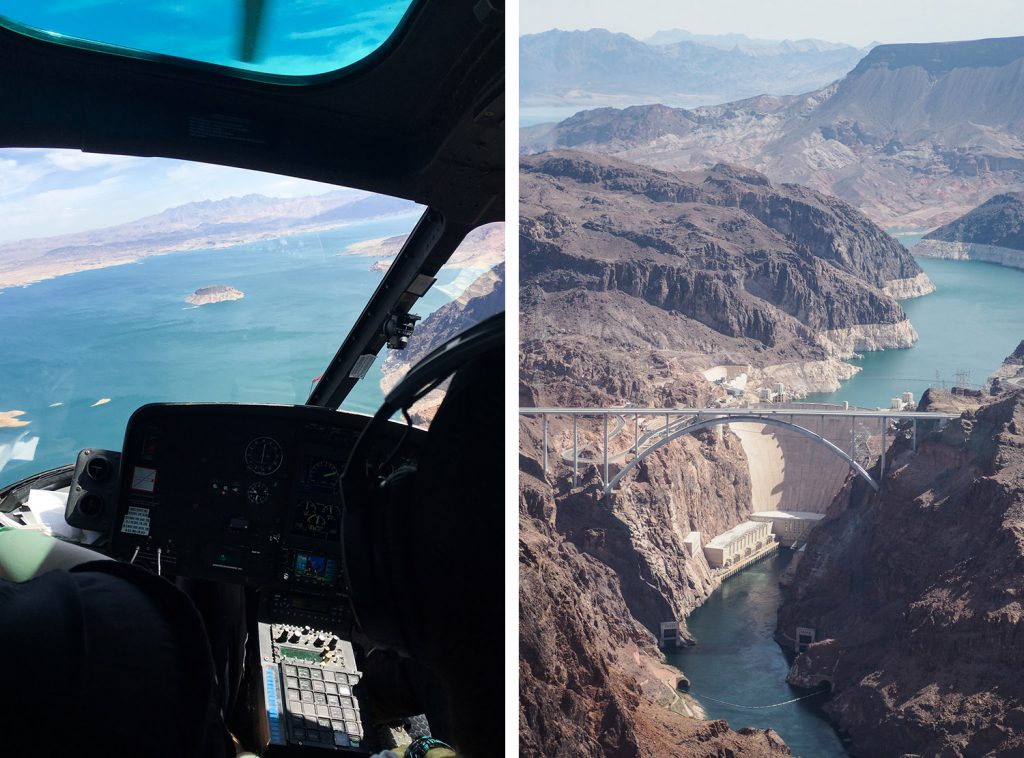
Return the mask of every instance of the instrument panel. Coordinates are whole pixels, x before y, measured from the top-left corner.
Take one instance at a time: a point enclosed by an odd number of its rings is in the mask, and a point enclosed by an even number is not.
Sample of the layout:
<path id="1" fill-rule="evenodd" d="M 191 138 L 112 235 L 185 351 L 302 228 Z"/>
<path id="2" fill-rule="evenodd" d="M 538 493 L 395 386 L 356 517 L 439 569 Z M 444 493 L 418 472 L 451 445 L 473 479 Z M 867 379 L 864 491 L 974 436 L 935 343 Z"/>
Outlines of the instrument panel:
<path id="1" fill-rule="evenodd" d="M 109 544 L 112 557 L 131 562 L 139 561 L 161 573 L 247 585 L 335 595 L 345 591 L 341 542 L 342 511 L 341 480 L 349 454 L 370 417 L 316 407 L 220 404 L 151 404 L 138 409 L 129 420 L 122 453 L 120 490 Z M 399 424 L 386 424 L 372 444 L 380 461 L 401 445 L 403 454 L 394 457 L 395 467 L 411 460 L 425 432 Z"/>

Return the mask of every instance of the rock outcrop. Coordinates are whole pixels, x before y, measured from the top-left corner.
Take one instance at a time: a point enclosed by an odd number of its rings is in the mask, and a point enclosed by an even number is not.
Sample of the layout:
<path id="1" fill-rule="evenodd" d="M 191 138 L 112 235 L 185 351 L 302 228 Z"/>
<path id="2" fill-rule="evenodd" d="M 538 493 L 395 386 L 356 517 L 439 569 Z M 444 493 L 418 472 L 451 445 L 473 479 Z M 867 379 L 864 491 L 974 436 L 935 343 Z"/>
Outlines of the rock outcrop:
<path id="1" fill-rule="evenodd" d="M 992 395 L 1024 388 L 1024 340 L 1022 340 L 1012 354 L 1006 357 L 1000 367 L 989 379 L 989 389 Z"/>
<path id="2" fill-rule="evenodd" d="M 240 299 L 244 298 L 244 293 L 236 288 L 224 285 L 212 285 L 199 288 L 185 299 L 185 302 L 197 306 Z"/>
<path id="3" fill-rule="evenodd" d="M 877 495 L 856 481 L 835 501 L 825 521 L 811 535 L 801 561 L 786 581 L 777 634 L 783 644 L 791 644 L 797 626 L 815 628 L 817 641 L 795 660 L 789 680 L 804 687 L 829 682 L 835 694 L 825 710 L 851 735 L 854 754 L 866 757 L 1024 755 L 1024 636 L 1024 392 L 1016 391 L 994 401 L 928 390 L 921 407 L 963 412 L 944 428 L 918 434 L 918 453 L 912 453 L 908 431 L 895 441 L 883 486 Z"/>
<path id="4" fill-rule="evenodd" d="M 671 170 L 703 169 L 724 160 L 749 166 L 779 181 L 797 182 L 840 197 L 885 227 L 931 228 L 959 216 L 991 195 L 994 188 L 1024 189 L 1024 146 L 1018 138 L 1024 125 L 1024 89 L 1018 85 L 1024 72 L 1024 36 L 953 43 L 882 45 L 873 49 L 840 81 L 802 95 L 755 97 L 722 105 L 685 110 L 658 105 L 597 109 L 580 113 L 555 126 L 547 125 L 523 129 L 522 144 L 528 153 L 565 147 L 599 152 Z"/>
<path id="5" fill-rule="evenodd" d="M 521 250 L 524 369 L 537 385 L 549 387 L 565 374 L 628 400 L 638 388 L 609 383 L 610 375 L 624 375 L 608 363 L 639 359 L 663 363 L 646 369 L 667 377 L 725 364 L 749 364 L 757 370 L 775 366 L 827 364 L 864 350 L 911 346 L 917 337 L 901 308 L 884 289 L 890 283 L 914 279 L 931 285 L 907 251 L 851 207 L 800 186 L 773 187 L 764 176 L 723 164 L 703 173 L 673 174 L 603 157 L 565 151 L 523 159 L 521 189 Z M 806 391 L 834 389 L 842 371 L 809 370 L 804 376 Z M 660 383 L 661 402 L 673 401 L 670 381 Z M 814 386 L 805 380 L 817 375 L 829 386 Z M 655 357 L 635 355 L 640 344 Z M 543 348 L 550 356 L 542 361 L 536 354 Z"/>
<path id="6" fill-rule="evenodd" d="M 968 213 L 926 235 L 915 247 L 914 254 L 930 257 L 958 260 L 976 260 L 995 263 L 1014 268 L 1024 268 L 1024 192 L 1015 192 L 996 195 Z"/>

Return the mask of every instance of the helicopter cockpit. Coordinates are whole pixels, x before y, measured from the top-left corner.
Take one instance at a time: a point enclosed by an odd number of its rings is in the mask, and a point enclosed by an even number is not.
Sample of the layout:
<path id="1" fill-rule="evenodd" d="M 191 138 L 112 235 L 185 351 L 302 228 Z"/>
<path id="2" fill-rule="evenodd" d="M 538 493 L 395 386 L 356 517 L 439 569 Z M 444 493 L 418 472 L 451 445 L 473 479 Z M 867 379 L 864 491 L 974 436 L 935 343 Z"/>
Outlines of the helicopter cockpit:
<path id="1" fill-rule="evenodd" d="M 360 11 L 367 17 L 387 11 L 394 24 L 363 45 L 366 53 L 288 69 L 287 55 L 260 55 L 279 25 L 291 41 L 341 34 L 334 28 L 291 28 L 290 16 L 303 8 L 246 0 L 229 3 L 238 22 L 233 65 L 219 55 L 178 57 L 173 47 L 147 49 L 82 27 L 62 31 L 15 2 L 0 2 L 0 73 L 9 107 L 0 122 L 0 146 L 15 148 L 79 149 L 85 155 L 156 156 L 259 171 L 357 189 L 419 203 L 424 209 L 302 403 L 147 401 L 130 413 L 119 449 L 82 445 L 77 459 L 0 487 L 0 527 L 46 531 L 178 586 L 192 601 L 207 628 L 226 726 L 245 745 L 264 755 L 371 754 L 445 726 L 460 755 L 477 755 L 501 730 L 488 720 L 484 738 L 479 711 L 489 697 L 481 664 L 503 640 L 501 478 L 489 466 L 501 460 L 503 314 L 438 330 L 418 350 L 424 356 L 386 393 L 375 414 L 338 410 L 383 350 L 418 346 L 414 311 L 467 234 L 504 217 L 503 4 L 495 0 L 370 2 Z M 29 500 L 40 491 L 65 499 L 61 530 L 33 523 Z M 440 387 L 448 389 L 428 429 L 414 424 L 408 410 Z M 410 686 L 410 667 L 429 669 L 430 687 Z"/>

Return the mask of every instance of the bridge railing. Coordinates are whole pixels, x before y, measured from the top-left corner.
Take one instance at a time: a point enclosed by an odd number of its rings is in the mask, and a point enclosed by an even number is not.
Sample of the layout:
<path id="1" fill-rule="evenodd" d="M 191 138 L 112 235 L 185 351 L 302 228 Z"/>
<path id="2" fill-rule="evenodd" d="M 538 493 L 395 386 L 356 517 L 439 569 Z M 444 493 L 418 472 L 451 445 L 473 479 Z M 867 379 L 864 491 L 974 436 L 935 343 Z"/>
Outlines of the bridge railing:
<path id="1" fill-rule="evenodd" d="M 857 423 L 868 419 L 879 422 L 881 429 L 880 479 L 884 476 L 890 421 L 909 419 L 912 423 L 912 450 L 917 450 L 917 423 L 924 420 L 942 423 L 958 417 L 956 413 L 841 408 L 825 409 L 819 407 L 798 408 L 758 407 L 746 408 L 667 408 L 633 407 L 593 408 L 524 407 L 518 409 L 521 417 L 540 417 L 542 424 L 542 467 L 545 478 L 549 472 L 549 417 L 570 417 L 572 421 L 572 466 L 573 486 L 577 486 L 580 460 L 579 441 L 579 420 L 584 417 L 603 420 L 603 442 L 601 456 L 604 483 L 606 492 L 646 456 L 674 439 L 699 429 L 735 422 L 760 422 L 775 426 L 782 426 L 821 442 L 842 458 L 877 490 L 878 485 L 858 462 Z M 824 420 L 838 418 L 851 420 L 849 452 L 843 450 L 822 433 Z M 624 430 L 629 416 L 633 416 L 633 443 L 617 454 L 612 454 L 610 440 Z M 631 452 L 634 457 L 612 480 L 609 467 L 613 461 L 625 460 Z M 640 417 L 657 418 L 659 423 L 640 434 Z M 818 433 L 802 423 L 818 421 Z M 617 419 L 614 432 L 609 428 L 612 418 Z M 569 462 L 568 450 L 558 456 Z M 592 459 L 584 462 L 598 463 Z"/>

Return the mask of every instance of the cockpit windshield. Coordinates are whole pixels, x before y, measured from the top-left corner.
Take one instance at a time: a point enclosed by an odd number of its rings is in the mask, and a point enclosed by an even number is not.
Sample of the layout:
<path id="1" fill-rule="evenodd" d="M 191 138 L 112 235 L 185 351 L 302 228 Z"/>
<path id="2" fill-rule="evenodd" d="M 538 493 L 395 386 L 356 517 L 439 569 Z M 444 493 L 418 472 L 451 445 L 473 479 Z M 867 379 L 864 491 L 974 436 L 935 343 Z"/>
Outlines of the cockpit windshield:
<path id="1" fill-rule="evenodd" d="M 143 57 L 160 55 L 229 67 L 243 71 L 275 76 L 305 77 L 337 71 L 360 61 L 378 50 L 394 35 L 412 4 L 412 0 L 291 0 L 287 3 L 274 0 L 209 0 L 205 2 L 133 2 L 113 0 L 0 0 L 0 24 L 13 30 L 68 45 L 101 46 L 112 52 Z"/>
<path id="2" fill-rule="evenodd" d="M 142 404 L 155 401 L 303 403 L 424 209 L 406 200 L 275 175 L 177 160 L 92 154 L 56 149 L 0 149 L 0 357 L 0 486 L 74 460 L 79 449 L 90 446 L 119 449 L 129 415 Z M 444 306 L 451 310 L 493 280 L 504 253 L 501 224 L 473 231 L 414 310 L 423 317 Z M 372 413 L 418 352 L 414 336 L 408 358 L 398 351 L 380 356 L 344 402 L 347 409 Z"/>

